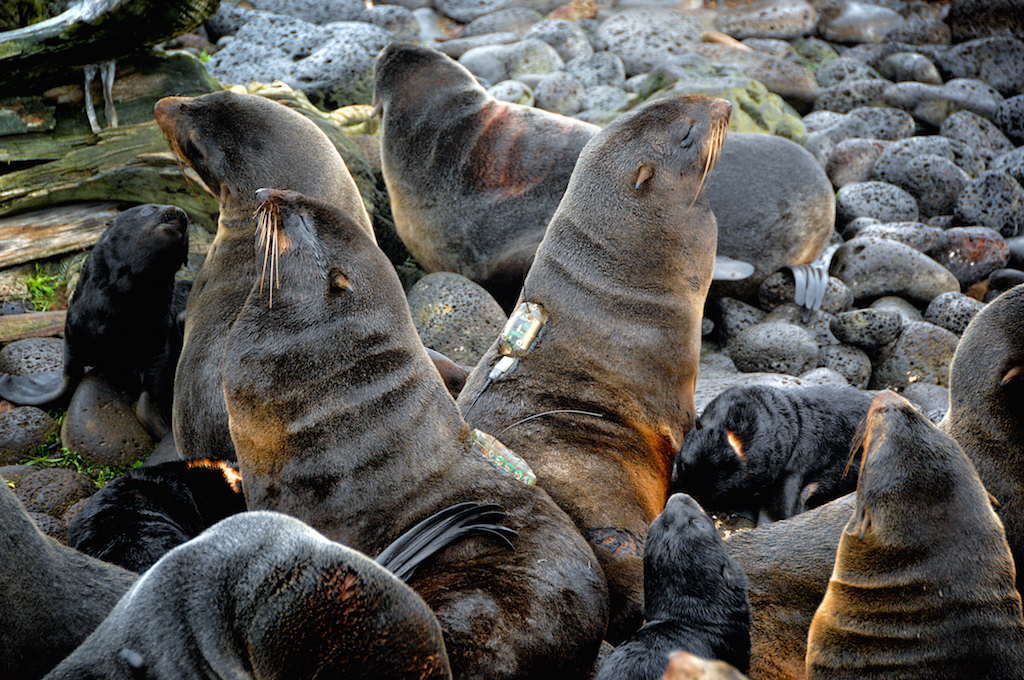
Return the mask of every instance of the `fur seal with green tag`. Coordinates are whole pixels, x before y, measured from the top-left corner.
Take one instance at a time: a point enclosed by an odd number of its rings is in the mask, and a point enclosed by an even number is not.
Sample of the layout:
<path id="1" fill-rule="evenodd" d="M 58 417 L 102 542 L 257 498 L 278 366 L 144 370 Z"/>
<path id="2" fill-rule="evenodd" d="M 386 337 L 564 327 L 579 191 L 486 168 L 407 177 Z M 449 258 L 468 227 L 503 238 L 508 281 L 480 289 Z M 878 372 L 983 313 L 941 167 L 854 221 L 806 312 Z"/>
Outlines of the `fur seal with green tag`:
<path id="1" fill-rule="evenodd" d="M 523 288 L 524 314 L 514 314 L 505 330 L 519 338 L 522 348 L 501 337 L 478 363 L 458 399 L 469 424 L 495 435 L 525 458 L 536 474 L 538 482 L 572 518 L 591 543 L 608 579 L 612 615 L 607 639 L 615 644 L 641 625 L 643 600 L 642 553 L 648 527 L 666 505 L 672 461 L 695 418 L 694 390 L 700 352 L 703 309 L 714 266 L 718 227 L 701 189 L 725 139 L 731 108 L 727 101 L 696 95 L 655 100 L 618 118 L 590 141 L 581 153 L 564 196 L 549 225 Z M 531 314 L 547 320 L 528 320 Z"/>
<path id="2" fill-rule="evenodd" d="M 259 270 L 253 243 L 255 191 L 266 185 L 295 190 L 325 200 L 348 212 L 372 239 L 373 230 L 357 187 L 335 146 L 313 122 L 282 104 L 262 97 L 223 91 L 197 97 L 166 97 L 158 101 L 153 113 L 175 156 L 193 168 L 220 203 L 217 234 L 191 290 L 186 314 L 183 346 L 176 371 L 172 423 L 178 452 L 183 459 L 235 459 L 224 402 L 221 374 L 225 340 Z"/>
<path id="3" fill-rule="evenodd" d="M 408 582 L 431 607 L 440 622 L 454 677 L 516 678 L 521 677 L 584 678 L 592 665 L 607 625 L 609 594 L 593 551 L 564 512 L 532 480 L 528 464 L 468 427 L 419 340 L 395 269 L 353 218 L 327 203 L 290 192 L 265 189 L 257 192 L 260 242 L 267 268 L 254 277 L 249 295 L 227 339 L 223 374 L 226 403 L 248 506 L 293 514 L 333 539 L 368 554 L 377 554 L 408 526 L 451 504 L 467 501 L 499 504 L 508 515 L 502 524 L 517 532 L 513 549 L 484 538 L 468 538 L 425 563 Z"/>
<path id="4" fill-rule="evenodd" d="M 810 626 L 806 659 L 808 680 L 881 678 L 1024 678 L 1024 622 L 1012 558 L 1002 526 L 973 465 L 954 440 L 940 431 L 905 399 L 888 390 L 875 397 L 867 417 L 855 508 L 842 534 L 828 588 Z"/>

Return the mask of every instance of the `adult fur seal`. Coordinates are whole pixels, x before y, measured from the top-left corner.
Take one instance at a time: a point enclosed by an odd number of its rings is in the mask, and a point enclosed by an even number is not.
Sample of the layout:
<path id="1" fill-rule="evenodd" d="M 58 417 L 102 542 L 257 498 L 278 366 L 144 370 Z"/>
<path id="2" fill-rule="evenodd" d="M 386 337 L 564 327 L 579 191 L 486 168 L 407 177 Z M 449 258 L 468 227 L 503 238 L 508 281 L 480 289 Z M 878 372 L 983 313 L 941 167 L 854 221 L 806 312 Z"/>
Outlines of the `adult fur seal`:
<path id="1" fill-rule="evenodd" d="M 545 229 L 564 192 L 579 153 L 600 127 L 531 107 L 498 101 L 488 94 L 465 67 L 438 51 L 411 43 L 392 43 L 381 52 L 375 64 L 374 102 L 381 114 L 381 161 L 396 229 L 409 251 L 427 271 L 454 271 L 483 285 L 508 311 L 515 301 Z"/>
<path id="2" fill-rule="evenodd" d="M 939 427 L 954 438 L 974 464 L 985 487 L 1000 503 L 998 510 L 1016 566 L 1024 559 L 1024 504 L 1019 500 L 1024 492 L 1024 420 L 1016 407 L 1020 402 L 1024 372 L 1024 341 L 1015 333 L 1024 322 L 1024 286 L 1016 287 L 988 304 L 968 325 L 955 352 L 950 371 L 950 409 Z M 751 676 L 769 680 L 807 677 L 804 665 L 808 627 L 825 592 L 833 566 L 837 544 L 855 504 L 853 493 L 784 522 L 730 536 L 725 543 L 748 574 L 753 617 Z"/>
<path id="3" fill-rule="evenodd" d="M 106 378 L 137 394 L 140 389 L 151 394 L 143 418 L 166 432 L 174 359 L 164 360 L 161 371 L 160 358 L 175 330 L 169 314 L 174 292 L 174 275 L 186 261 L 188 252 L 187 214 L 179 208 L 168 205 L 145 204 L 122 212 L 109 223 L 84 264 L 78 284 L 69 302 L 65 325 L 63 369 L 21 376 L 0 375 L 0 397 L 19 404 L 42 405 L 69 398 L 89 367 L 103 373 Z"/>
<path id="4" fill-rule="evenodd" d="M 174 154 L 194 169 L 218 200 L 220 209 L 217 234 L 191 292 L 186 316 L 183 345 L 175 379 L 173 423 L 176 445 L 182 458 L 235 459 L 223 397 L 221 374 L 224 344 L 230 326 L 245 300 L 258 270 L 253 244 L 255 191 L 265 185 L 293 189 L 326 200 L 349 213 L 372 239 L 372 227 L 357 188 L 341 156 L 325 134 L 307 118 L 281 104 L 261 97 L 224 91 L 197 97 L 166 97 L 156 103 L 154 115 Z"/>
<path id="5" fill-rule="evenodd" d="M 874 398 L 867 421 L 855 509 L 842 534 L 829 586 L 810 626 L 806 661 L 809 680 L 840 678 L 1024 678 L 1024 618 L 1015 581 L 1014 563 L 1001 524 L 974 467 L 954 440 L 941 432 L 903 398 L 889 391 Z"/>
<path id="6" fill-rule="evenodd" d="M 514 360 L 516 366 L 500 377 L 504 338 L 500 338 L 481 359 L 458 399 L 470 425 L 495 434 L 510 427 L 501 439 L 528 460 L 540 484 L 573 519 L 594 548 L 608 579 L 612 610 L 608 641 L 617 643 L 640 625 L 642 606 L 642 546 L 649 525 L 665 506 L 672 462 L 696 415 L 693 397 L 699 357 L 703 308 L 714 265 L 717 225 L 700 188 L 725 138 L 731 107 L 725 100 L 691 96 L 655 100 L 620 117 L 591 140 L 580 156 L 566 192 L 550 224 L 524 285 L 522 301 L 540 306 L 548 318 L 525 355 Z M 519 424 L 524 418 L 554 412 Z"/>
<path id="7" fill-rule="evenodd" d="M 520 677 L 581 678 L 593 662 L 607 623 L 607 591 L 594 555 L 571 522 L 542 489 L 519 482 L 476 449 L 490 450 L 466 425 L 419 340 L 398 277 L 384 255 L 351 217 L 321 201 L 270 189 L 258 191 L 261 247 L 269 249 L 267 273 L 254 277 L 251 292 L 230 333 L 225 352 L 224 391 L 249 508 L 278 510 L 301 518 L 331 538 L 371 555 L 379 552 L 406 527 L 455 502 L 472 501 L 499 503 L 508 514 L 504 524 L 518 533 L 514 550 L 491 539 L 473 537 L 448 549 L 421 568 L 409 582 L 438 615 L 455 677 Z"/>
<path id="8" fill-rule="evenodd" d="M 725 661 L 743 672 L 748 668 L 750 649 L 750 614 L 746 574 L 726 550 L 713 522 L 696 502 L 686 494 L 676 494 L 669 498 L 664 510 L 651 526 L 645 547 L 644 559 L 645 625 L 626 641 L 617 647 L 598 674 L 597 680 L 657 680 L 665 674 L 671 651 L 683 650 L 704 658 Z"/>
<path id="9" fill-rule="evenodd" d="M 23 680 L 35 680 L 43 676 L 65 656 L 73 651 L 104 619 L 137 578 L 135 574 L 83 554 L 65 546 L 40 532 L 4 481 L 0 479 L 0 626 L 3 642 L 3 652 L 0 656 L 0 677 Z"/>
<path id="10" fill-rule="evenodd" d="M 329 678 L 451 678 L 439 624 L 422 599 L 384 568 L 362 554 L 330 540 L 294 518 L 277 513 L 255 511 L 231 516 L 162 557 L 132 588 L 88 639 L 46 677 L 55 680 L 73 680 L 102 677 L 113 680 L 248 677 L 306 680 Z"/>
<path id="11" fill-rule="evenodd" d="M 789 389 L 760 385 L 748 385 L 727 389 L 708 404 L 693 430 L 684 441 L 673 466 L 672 489 L 690 494 L 711 512 L 733 512 L 759 523 L 787 518 L 852 491 L 856 485 L 857 467 L 850 454 L 855 435 L 870 406 L 871 396 L 852 387 L 823 386 Z"/>
<path id="12" fill-rule="evenodd" d="M 87 554 L 135 572 L 143 572 L 171 549 L 192 538 L 222 519 L 246 509 L 237 466 L 221 461 L 196 460 L 192 461 L 175 461 L 132 470 L 110 482 L 90 497 L 68 525 L 68 545 Z"/>

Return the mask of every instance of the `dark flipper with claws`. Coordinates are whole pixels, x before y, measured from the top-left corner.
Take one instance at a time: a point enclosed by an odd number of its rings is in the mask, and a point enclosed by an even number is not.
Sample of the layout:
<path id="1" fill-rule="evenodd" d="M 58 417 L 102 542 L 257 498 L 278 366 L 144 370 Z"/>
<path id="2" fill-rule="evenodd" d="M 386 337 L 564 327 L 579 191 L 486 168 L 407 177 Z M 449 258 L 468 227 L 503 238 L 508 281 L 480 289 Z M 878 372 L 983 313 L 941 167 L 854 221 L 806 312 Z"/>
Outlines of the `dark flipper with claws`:
<path id="1" fill-rule="evenodd" d="M 497 538 L 512 547 L 510 538 L 518 535 L 516 531 L 496 523 L 504 519 L 506 515 L 497 504 L 483 504 L 472 502 L 466 502 L 453 505 L 425 519 L 401 535 L 377 556 L 376 563 L 387 569 L 404 582 L 408 581 L 419 566 L 426 560 L 450 545 L 469 537 L 487 535 Z"/>
<path id="2" fill-rule="evenodd" d="M 19 405 L 30 405 L 35 406 L 46 405 L 56 401 L 64 396 L 68 383 L 62 370 L 50 370 L 24 375 L 0 374 L 0 398 L 4 399 Z"/>

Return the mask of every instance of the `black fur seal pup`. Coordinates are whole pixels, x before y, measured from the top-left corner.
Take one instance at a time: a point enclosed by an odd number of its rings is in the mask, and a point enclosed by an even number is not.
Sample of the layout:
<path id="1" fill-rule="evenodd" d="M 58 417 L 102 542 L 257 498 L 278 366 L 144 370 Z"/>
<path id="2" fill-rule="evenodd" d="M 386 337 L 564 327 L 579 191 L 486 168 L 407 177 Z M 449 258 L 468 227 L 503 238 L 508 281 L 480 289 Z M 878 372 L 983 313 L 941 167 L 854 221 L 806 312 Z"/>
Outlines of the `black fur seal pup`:
<path id="1" fill-rule="evenodd" d="M 409 582 L 437 614 L 455 677 L 518 678 L 583 678 L 594 661 L 607 624 L 607 590 L 595 556 L 569 519 L 533 481 L 528 467 L 513 454 L 467 426 L 418 338 L 398 276 L 386 257 L 351 217 L 327 203 L 289 192 L 266 189 L 258 192 L 260 230 L 254 242 L 267 262 L 266 273 L 254 275 L 250 293 L 227 339 L 223 372 L 225 396 L 248 507 L 275 510 L 299 517 L 327 536 L 367 554 L 377 554 L 408 526 L 454 503 L 470 501 L 499 504 L 507 514 L 504 524 L 518 533 L 514 549 L 487 538 L 471 538 L 454 545 L 423 566 Z"/>
<path id="2" fill-rule="evenodd" d="M 829 586 L 810 626 L 806 659 L 808 680 L 868 678 L 918 680 L 956 678 L 1024 678 L 1024 618 L 1015 581 L 1015 567 L 1004 532 L 975 468 L 958 445 L 899 395 L 886 391 L 874 398 L 867 421 L 855 509 L 841 536 Z"/>
<path id="3" fill-rule="evenodd" d="M 175 461 L 132 470 L 110 482 L 90 497 L 82 509 L 75 515 L 68 528 L 68 545 L 87 554 L 138 573 L 145 571 L 169 550 L 193 538 L 223 518 L 247 510 L 236 465 L 222 461 L 197 460 L 193 461 Z"/>
<path id="4" fill-rule="evenodd" d="M 254 192 L 261 187 L 272 186 L 296 190 L 329 202 L 350 213 L 372 240 L 372 227 L 357 187 L 340 155 L 325 133 L 307 118 L 281 104 L 262 97 L 225 91 L 197 97 L 167 97 L 158 101 L 153 113 L 175 156 L 192 167 L 219 201 L 218 232 L 191 290 L 186 317 L 183 344 L 175 381 L 173 427 L 178 451 L 183 459 L 235 459 L 224 403 L 221 374 L 225 338 L 259 271 L 252 243 L 255 226 L 252 215 L 256 208 Z"/>
<path id="5" fill-rule="evenodd" d="M 102 372 L 107 379 L 138 395 L 139 389 L 149 393 L 146 402 L 149 406 L 141 419 L 166 432 L 168 428 L 170 385 L 173 380 L 174 359 L 160 358 L 167 350 L 168 339 L 175 331 L 169 317 L 175 287 L 174 275 L 186 261 L 188 252 L 187 215 L 182 209 L 168 205 L 146 204 L 122 212 L 109 223 L 84 264 L 78 284 L 69 302 L 65 325 L 63 369 L 21 376 L 0 375 L 0 397 L 18 404 L 45 405 L 68 399 L 89 367 Z"/>
<path id="6" fill-rule="evenodd" d="M 524 310 L 478 362 L 458 400 L 470 425 L 494 434 L 511 427 L 501 438 L 510 448 L 521 453 L 537 474 L 538 482 L 572 518 L 593 547 L 608 580 L 612 610 L 608 641 L 615 645 L 639 627 L 643 618 L 642 553 L 646 531 L 667 500 L 672 462 L 695 419 L 694 390 L 699 360 L 703 309 L 714 266 L 717 226 L 702 190 L 703 179 L 712 168 L 726 133 L 732 106 L 727 101 L 694 95 L 654 100 L 625 114 L 592 138 L 579 157 L 567 189 L 540 246 L 521 295 Z M 518 326 L 533 314 L 533 326 Z"/>
<path id="7" fill-rule="evenodd" d="M 750 651 L 750 609 L 747 593 L 747 578 L 741 567 L 727 552 L 713 522 L 695 500 L 685 494 L 674 494 L 668 501 L 662 514 L 652 523 L 645 547 L 644 561 L 645 623 L 641 629 L 616 648 L 598 674 L 596 680 L 658 680 L 666 673 L 671 651 L 682 650 L 703 658 L 725 661 L 743 672 L 748 668 Z"/>
<path id="8" fill-rule="evenodd" d="M 0 478 L 0 628 L 4 651 L 0 656 L 0 677 L 13 680 L 35 680 L 42 677 L 75 648 L 101 623 L 137 579 L 137 575 L 69 548 L 40 532 L 5 481 Z"/>
<path id="9" fill-rule="evenodd" d="M 671 489 L 688 493 L 711 512 L 730 511 L 758 523 L 782 520 L 855 490 L 858 462 L 851 462 L 851 450 L 859 426 L 869 410 L 872 396 L 851 387 L 823 386 L 789 389 L 758 385 L 730 387 L 710 402 L 683 443 L 673 467 Z"/>
<path id="10" fill-rule="evenodd" d="M 113 680 L 247 677 L 298 680 L 326 678 L 390 678 L 414 680 L 452 677 L 439 623 L 422 599 L 389 570 L 359 552 L 336 543 L 295 518 L 274 512 L 254 511 L 231 516 L 163 556 L 122 599 L 95 632 L 47 677 L 52 680 L 82 680 L 101 677 Z M 462 514 L 452 525 L 449 511 L 432 527 L 440 529 L 443 540 L 429 537 L 398 548 L 391 557 L 413 569 L 455 540 L 465 540 Z"/>
<path id="11" fill-rule="evenodd" d="M 484 286 L 507 311 L 513 307 L 548 223 L 562 197 L 581 149 L 601 129 L 595 125 L 528 106 L 499 101 L 491 97 L 464 66 L 434 49 L 411 43 L 392 43 L 382 50 L 375 63 L 374 101 L 381 118 L 381 161 L 396 230 L 409 251 L 426 270 L 456 272 Z"/>

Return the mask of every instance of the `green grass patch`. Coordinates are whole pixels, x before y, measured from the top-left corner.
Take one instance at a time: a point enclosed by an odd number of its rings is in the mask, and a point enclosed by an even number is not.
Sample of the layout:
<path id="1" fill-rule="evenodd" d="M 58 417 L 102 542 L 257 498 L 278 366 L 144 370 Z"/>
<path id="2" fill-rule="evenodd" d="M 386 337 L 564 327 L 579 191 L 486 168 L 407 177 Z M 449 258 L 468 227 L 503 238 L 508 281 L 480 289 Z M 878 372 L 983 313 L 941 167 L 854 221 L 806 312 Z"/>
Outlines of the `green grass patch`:
<path id="1" fill-rule="evenodd" d="M 35 265 L 35 274 L 25 279 L 31 302 L 37 311 L 47 311 L 57 303 L 57 290 L 60 283 L 60 277 L 46 273 L 38 261 Z"/>
<path id="2" fill-rule="evenodd" d="M 23 464 L 49 468 L 67 468 L 86 475 L 92 478 L 97 487 L 101 488 L 114 479 L 124 474 L 128 471 L 142 466 L 143 461 L 138 461 L 132 464 L 123 466 L 105 465 L 98 465 L 84 459 L 78 454 L 61 445 L 58 429 L 45 444 L 40 445 L 32 455 L 19 462 Z M 65 413 L 50 412 L 58 423 L 62 425 Z"/>

